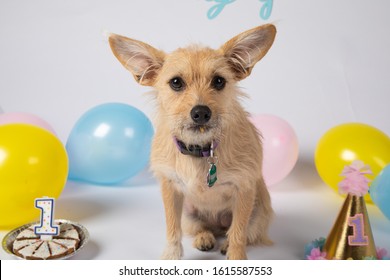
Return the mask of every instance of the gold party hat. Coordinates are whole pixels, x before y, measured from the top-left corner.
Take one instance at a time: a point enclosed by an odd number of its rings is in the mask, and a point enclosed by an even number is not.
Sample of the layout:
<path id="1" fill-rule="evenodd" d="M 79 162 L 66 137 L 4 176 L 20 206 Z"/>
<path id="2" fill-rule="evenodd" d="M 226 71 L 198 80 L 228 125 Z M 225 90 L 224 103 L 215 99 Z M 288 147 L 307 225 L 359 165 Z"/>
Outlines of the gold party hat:
<path id="1" fill-rule="evenodd" d="M 326 254 L 326 259 L 335 259 L 344 260 L 348 259 L 361 260 L 365 258 L 377 258 L 376 248 L 373 237 L 364 198 L 355 195 L 349 194 L 346 198 L 334 225 L 327 238 L 323 250 Z"/>
<path id="2" fill-rule="evenodd" d="M 377 258 L 377 254 L 364 198 L 364 194 L 367 193 L 369 180 L 364 175 L 370 173 L 369 167 L 359 161 L 355 161 L 349 166 L 345 167 L 342 174 L 345 178 L 339 185 L 341 193 L 348 193 L 348 194 L 333 227 L 328 236 L 324 245 L 323 250 L 326 254 L 326 259 L 337 259 L 342 260 L 348 259 L 361 260 L 367 258 Z"/>

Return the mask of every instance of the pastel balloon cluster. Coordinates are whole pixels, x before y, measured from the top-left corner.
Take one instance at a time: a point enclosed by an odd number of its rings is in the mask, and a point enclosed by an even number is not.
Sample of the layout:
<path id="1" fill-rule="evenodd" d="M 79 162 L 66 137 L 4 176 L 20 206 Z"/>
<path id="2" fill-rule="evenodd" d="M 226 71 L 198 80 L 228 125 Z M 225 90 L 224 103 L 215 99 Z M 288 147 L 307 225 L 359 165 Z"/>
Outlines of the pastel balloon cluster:
<path id="1" fill-rule="evenodd" d="M 0 228 L 8 228 L 22 224 L 38 218 L 39 212 L 34 207 L 34 198 L 48 196 L 58 198 L 66 183 L 67 178 L 98 184 L 115 184 L 130 178 L 145 168 L 148 162 L 153 131 L 152 125 L 148 118 L 139 110 L 129 105 L 118 103 L 107 103 L 95 107 L 85 113 L 77 122 L 72 129 L 65 147 L 57 137 L 53 127 L 42 119 L 32 114 L 24 113 L 0 113 Z"/>
<path id="2" fill-rule="evenodd" d="M 57 198 L 61 193 L 65 185 L 68 173 L 68 158 L 64 147 L 60 140 L 56 137 L 55 132 L 49 124 L 37 116 L 25 113 L 5 113 L 0 115 L 0 228 L 8 228 L 25 223 L 37 218 L 39 214 L 34 207 L 34 199 L 38 197 L 47 196 Z"/>
<path id="3" fill-rule="evenodd" d="M 299 146 L 298 139 L 294 130 L 290 124 L 285 120 L 276 116 L 268 114 L 251 115 L 250 120 L 261 134 L 261 140 L 263 143 L 263 175 L 267 186 L 272 186 L 282 181 L 292 170 L 298 160 L 299 150 Z"/>
<path id="4" fill-rule="evenodd" d="M 357 123 L 345 123 L 332 128 L 325 133 L 318 142 L 315 153 L 315 162 L 318 173 L 325 183 L 337 191 L 341 177 L 340 176 L 341 170 L 355 160 L 359 160 L 370 166 L 373 174 L 367 176 L 372 182 L 370 186 L 369 194 L 365 195 L 365 200 L 370 203 L 374 202 L 389 219 L 390 217 L 390 167 L 387 166 L 390 164 L 390 139 L 388 135 L 376 128 L 367 124 Z"/>

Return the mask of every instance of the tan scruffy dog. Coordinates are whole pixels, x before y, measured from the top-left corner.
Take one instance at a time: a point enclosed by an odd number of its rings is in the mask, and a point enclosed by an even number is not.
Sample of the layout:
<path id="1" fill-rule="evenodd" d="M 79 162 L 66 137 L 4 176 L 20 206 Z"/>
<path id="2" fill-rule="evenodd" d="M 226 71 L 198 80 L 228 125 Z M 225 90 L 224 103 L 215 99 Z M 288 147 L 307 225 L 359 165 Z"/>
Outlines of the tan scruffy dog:
<path id="1" fill-rule="evenodd" d="M 216 237 L 226 234 L 227 238 L 221 247 L 221 252 L 229 259 L 246 259 L 246 244 L 273 244 L 268 235 L 268 229 L 273 213 L 271 206 L 270 197 L 262 176 L 262 147 L 258 132 L 248 119 L 248 115 L 239 103 L 239 98 L 244 95 L 237 89 L 237 82 L 247 77 L 256 63 L 266 54 L 274 41 L 276 30 L 272 24 L 266 24 L 241 33 L 216 50 L 204 47 L 194 46 L 179 49 L 169 54 L 156 49 L 145 43 L 110 33 L 109 41 L 112 51 L 125 68 L 131 72 L 138 83 L 155 88 L 158 107 L 151 156 L 151 169 L 161 183 L 166 217 L 167 235 L 167 243 L 162 259 L 180 259 L 183 253 L 182 242 L 182 231 L 194 236 L 194 247 L 202 251 L 212 250 L 216 244 Z"/>

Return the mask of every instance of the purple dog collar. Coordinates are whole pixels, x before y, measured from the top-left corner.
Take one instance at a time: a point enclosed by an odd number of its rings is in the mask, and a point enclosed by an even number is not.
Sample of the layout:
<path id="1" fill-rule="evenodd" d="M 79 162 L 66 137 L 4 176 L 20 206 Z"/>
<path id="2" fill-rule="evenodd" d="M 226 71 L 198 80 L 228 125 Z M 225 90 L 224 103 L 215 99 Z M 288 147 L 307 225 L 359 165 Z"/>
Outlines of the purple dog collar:
<path id="1" fill-rule="evenodd" d="M 211 143 L 204 147 L 202 147 L 198 145 L 190 145 L 188 146 L 181 141 L 174 137 L 174 142 L 181 153 L 185 155 L 189 155 L 197 157 L 210 157 L 211 153 L 210 154 L 211 148 Z M 218 143 L 217 141 L 213 140 L 213 145 L 214 149 L 217 147 Z"/>

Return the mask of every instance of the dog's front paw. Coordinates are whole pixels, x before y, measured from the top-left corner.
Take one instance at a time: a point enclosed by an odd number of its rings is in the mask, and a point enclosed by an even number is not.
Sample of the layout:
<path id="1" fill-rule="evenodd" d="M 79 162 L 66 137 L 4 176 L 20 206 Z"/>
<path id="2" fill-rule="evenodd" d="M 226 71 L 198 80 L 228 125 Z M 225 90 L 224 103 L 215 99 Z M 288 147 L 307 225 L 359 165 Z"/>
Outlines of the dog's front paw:
<path id="1" fill-rule="evenodd" d="M 229 247 L 227 251 L 227 259 L 230 260 L 247 260 L 247 256 L 245 250 L 246 249 L 239 249 L 231 250 L 233 249 Z"/>
<path id="2" fill-rule="evenodd" d="M 220 249 L 221 254 L 226 255 L 229 247 L 229 243 L 227 239 L 226 239 L 223 243 Z"/>
<path id="3" fill-rule="evenodd" d="M 167 244 L 167 245 L 161 257 L 162 260 L 180 260 L 183 255 L 183 248 L 181 243 L 177 244 Z"/>
<path id="4" fill-rule="evenodd" d="M 211 232 L 207 231 L 203 231 L 203 232 L 198 233 L 195 237 L 193 244 L 194 247 L 201 251 L 209 251 L 213 249 L 215 245 L 216 241 L 215 237 L 214 236 Z"/>

